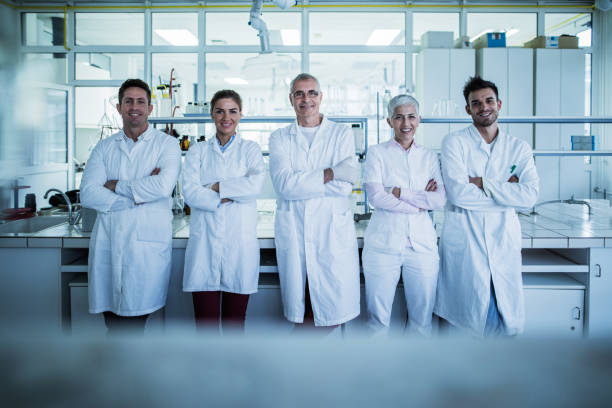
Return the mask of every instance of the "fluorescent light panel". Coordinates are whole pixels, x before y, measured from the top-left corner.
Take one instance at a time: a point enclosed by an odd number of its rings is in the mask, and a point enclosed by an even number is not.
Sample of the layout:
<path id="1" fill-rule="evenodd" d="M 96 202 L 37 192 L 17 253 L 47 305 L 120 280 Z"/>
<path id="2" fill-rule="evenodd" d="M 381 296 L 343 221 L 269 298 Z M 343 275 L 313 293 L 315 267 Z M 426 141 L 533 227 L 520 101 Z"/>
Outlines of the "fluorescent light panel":
<path id="1" fill-rule="evenodd" d="M 366 43 L 367 46 L 385 46 L 390 45 L 399 33 L 401 31 L 398 29 L 374 29 L 370 35 Z"/>
<path id="2" fill-rule="evenodd" d="M 245 85 L 249 82 L 244 79 L 239 77 L 227 77 L 223 79 L 228 83 L 234 85 Z"/>
<path id="3" fill-rule="evenodd" d="M 198 46 L 198 39 L 189 30 L 185 29 L 156 29 L 155 33 L 172 45 L 177 46 Z"/>
<path id="4" fill-rule="evenodd" d="M 288 46 L 295 46 L 300 45 L 300 38 L 299 31 L 296 29 L 281 29 L 280 32 L 283 45 Z"/>

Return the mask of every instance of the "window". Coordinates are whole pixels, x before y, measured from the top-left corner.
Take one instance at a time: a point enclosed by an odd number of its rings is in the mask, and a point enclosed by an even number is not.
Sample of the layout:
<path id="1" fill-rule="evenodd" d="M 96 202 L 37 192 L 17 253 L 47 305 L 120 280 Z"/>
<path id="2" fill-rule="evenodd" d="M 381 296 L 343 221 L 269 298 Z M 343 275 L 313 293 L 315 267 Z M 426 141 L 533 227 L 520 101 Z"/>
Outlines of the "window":
<path id="1" fill-rule="evenodd" d="M 590 47 L 592 43 L 591 14 L 587 13 L 575 14 L 577 13 L 547 13 L 545 16 L 545 35 L 549 36 L 572 35 L 578 36 L 579 40 L 579 47 Z"/>
<path id="2" fill-rule="evenodd" d="M 152 13 L 152 45 L 180 46 L 198 46 L 198 15 L 195 13 Z"/>
<path id="3" fill-rule="evenodd" d="M 275 115 L 286 115 L 294 113 L 288 99 L 290 81 L 300 72 L 300 54 L 251 54 L 243 53 L 221 54 L 209 53 L 206 57 L 206 99 L 210 100 L 215 92 L 221 89 L 233 89 L 239 93 L 243 101 L 243 115 L 248 116 Z"/>
<path id="4" fill-rule="evenodd" d="M 25 79 L 33 81 L 66 84 L 66 69 L 67 63 L 66 54 L 58 53 L 30 53 L 24 55 L 24 59 L 22 69 L 20 69 L 20 75 Z"/>
<path id="5" fill-rule="evenodd" d="M 358 115 L 371 116 L 376 115 L 376 108 L 377 92 L 381 98 L 386 88 L 395 95 L 405 80 L 404 54 L 398 53 L 350 53 L 342 54 L 314 53 L 310 55 L 311 67 L 310 72 L 319 79 L 323 93 L 322 112 L 331 115 Z"/>
<path id="6" fill-rule="evenodd" d="M 206 45 L 259 45 L 260 43 L 256 30 L 249 25 L 249 13 L 206 13 Z M 265 8 L 262 17 L 267 26 L 270 36 L 270 45 L 275 46 L 297 46 L 301 44 L 301 13 L 291 12 L 269 12 Z"/>
<path id="7" fill-rule="evenodd" d="M 144 78 L 144 54 L 112 53 L 76 53 L 75 76 L 75 80 L 122 80 L 128 78 Z"/>
<path id="8" fill-rule="evenodd" d="M 453 31 L 453 39 L 457 39 L 459 36 L 459 13 L 413 13 L 413 33 L 412 40 L 414 45 L 421 45 L 421 36 L 428 31 Z"/>
<path id="9" fill-rule="evenodd" d="M 64 17 L 63 13 L 22 13 L 22 29 L 23 45 L 32 46 L 59 46 L 64 45 Z"/>
<path id="10" fill-rule="evenodd" d="M 506 46 L 523 46 L 524 43 L 536 37 L 537 31 L 537 13 L 469 13 L 467 17 L 467 33 L 471 41 L 473 41 L 480 36 L 490 32 L 505 32 L 506 36 Z"/>
<path id="11" fill-rule="evenodd" d="M 144 45 L 144 13 L 75 13 L 75 33 L 76 45 L 84 46 L 91 45 L 107 45 L 130 46 Z"/>
<path id="12" fill-rule="evenodd" d="M 322 13 L 312 12 L 310 16 L 310 45 L 355 45 L 378 46 L 405 45 L 405 13 L 375 13 L 353 12 L 340 13 L 336 12 Z"/>

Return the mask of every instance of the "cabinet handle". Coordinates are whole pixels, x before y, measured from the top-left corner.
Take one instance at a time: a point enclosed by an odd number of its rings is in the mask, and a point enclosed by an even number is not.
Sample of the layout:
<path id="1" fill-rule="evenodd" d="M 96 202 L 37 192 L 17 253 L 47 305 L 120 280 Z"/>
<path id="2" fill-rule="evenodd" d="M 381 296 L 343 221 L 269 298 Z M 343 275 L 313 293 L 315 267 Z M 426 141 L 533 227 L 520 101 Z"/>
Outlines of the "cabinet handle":
<path id="1" fill-rule="evenodd" d="M 595 277 L 601 277 L 602 275 L 601 270 L 601 266 L 599 264 L 595 264 L 596 271 L 595 273 Z"/>
<path id="2" fill-rule="evenodd" d="M 581 318 L 581 311 L 580 307 L 575 307 L 572 309 L 573 313 L 573 318 L 576 320 L 580 320 Z"/>

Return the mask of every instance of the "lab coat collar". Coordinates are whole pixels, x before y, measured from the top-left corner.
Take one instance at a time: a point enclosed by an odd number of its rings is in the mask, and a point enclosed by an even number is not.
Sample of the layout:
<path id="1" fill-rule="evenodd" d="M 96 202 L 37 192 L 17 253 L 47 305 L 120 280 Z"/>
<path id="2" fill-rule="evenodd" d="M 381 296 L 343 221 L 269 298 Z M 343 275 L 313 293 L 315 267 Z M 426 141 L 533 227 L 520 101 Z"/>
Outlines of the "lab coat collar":
<path id="1" fill-rule="evenodd" d="M 146 130 L 138 137 L 138 142 L 145 141 L 150 141 L 153 136 L 154 132 L 154 128 L 149 124 Z M 124 141 L 124 137 L 128 137 L 127 136 L 122 128 L 120 131 L 115 134 L 115 140 L 119 142 L 123 142 Z"/>
<path id="2" fill-rule="evenodd" d="M 393 138 L 386 142 L 386 146 L 387 148 L 400 149 L 404 152 L 406 153 L 410 153 L 411 151 L 420 149 L 422 147 L 417 144 L 416 140 L 413 140 L 413 142 L 409 148 L 407 150 L 403 148 L 404 147 Z"/>
<path id="3" fill-rule="evenodd" d="M 476 142 L 480 149 L 488 153 L 491 150 L 486 147 L 487 144 L 483 138 L 480 134 L 477 128 L 473 124 L 468 127 L 468 132 Z M 501 140 L 506 136 L 498 125 L 498 133 L 493 143 L 499 144 Z"/>
<path id="4" fill-rule="evenodd" d="M 207 142 L 213 150 L 214 151 L 222 155 L 223 153 L 220 148 L 216 135 L 210 138 Z M 234 140 L 232 142 L 227 148 L 225 151 L 226 152 L 233 150 L 234 145 L 236 145 L 240 144 L 241 140 L 241 139 L 238 133 L 236 132 L 234 136 Z"/>

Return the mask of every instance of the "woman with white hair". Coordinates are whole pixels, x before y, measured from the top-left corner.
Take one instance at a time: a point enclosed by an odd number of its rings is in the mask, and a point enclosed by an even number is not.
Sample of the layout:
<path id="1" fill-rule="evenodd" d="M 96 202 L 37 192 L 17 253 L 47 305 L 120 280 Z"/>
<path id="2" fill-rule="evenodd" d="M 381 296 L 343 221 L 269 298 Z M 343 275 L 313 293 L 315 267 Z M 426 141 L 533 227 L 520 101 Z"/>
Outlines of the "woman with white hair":
<path id="1" fill-rule="evenodd" d="M 362 259 L 366 286 L 366 302 L 368 314 L 368 328 L 375 333 L 387 332 L 389 326 L 393 301 L 400 274 L 402 275 L 408 315 L 407 330 L 427 336 L 431 334 L 432 314 L 435 298 L 439 262 L 436 233 L 427 210 L 442 209 L 446 200 L 437 153 L 415 143 L 414 136 L 420 121 L 418 101 L 409 95 L 398 95 L 389 102 L 387 123 L 394 129 L 394 138 L 368 149 L 364 182 L 369 201 L 376 208 L 365 233 Z"/>

